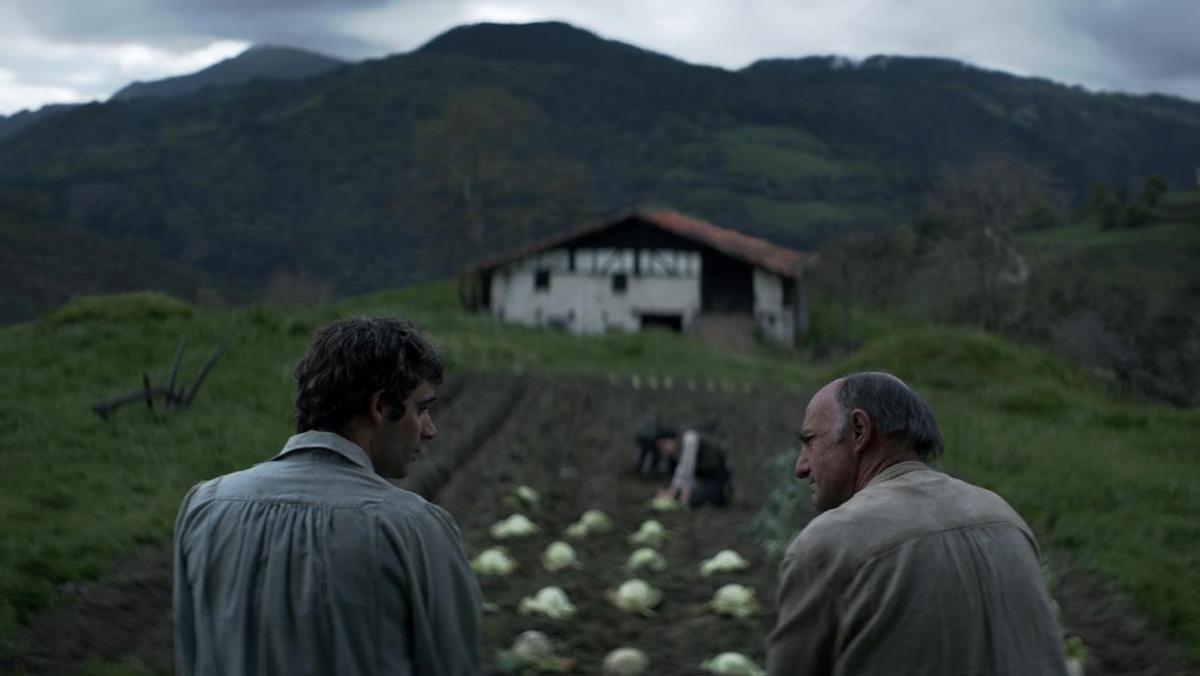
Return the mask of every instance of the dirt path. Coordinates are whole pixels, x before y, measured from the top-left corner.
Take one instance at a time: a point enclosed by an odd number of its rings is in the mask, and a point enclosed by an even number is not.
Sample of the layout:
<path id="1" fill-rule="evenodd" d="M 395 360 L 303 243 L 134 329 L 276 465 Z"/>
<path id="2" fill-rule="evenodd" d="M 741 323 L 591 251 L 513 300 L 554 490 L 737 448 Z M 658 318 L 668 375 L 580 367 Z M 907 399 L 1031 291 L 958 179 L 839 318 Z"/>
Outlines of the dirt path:
<path id="1" fill-rule="evenodd" d="M 576 659 L 575 674 L 597 674 L 602 655 L 618 645 L 635 645 L 649 653 L 656 675 L 697 674 L 699 661 L 722 650 L 738 650 L 762 663 L 762 639 L 771 623 L 775 570 L 745 529 L 778 479 L 764 464 L 792 441 L 792 418 L 805 403 L 799 393 L 701 387 L 615 384 L 603 379 L 474 375 L 444 384 L 439 437 L 431 455 L 415 467 L 408 487 L 433 496 L 456 516 L 471 556 L 493 543 L 486 528 L 513 511 L 508 497 L 516 484 L 528 484 L 543 494 L 543 510 L 531 515 L 543 530 L 539 536 L 507 543 L 522 569 L 511 578 L 482 580 L 485 596 L 501 610 L 484 616 L 488 659 L 527 628 L 541 629 L 558 642 L 561 652 Z M 164 673 L 171 671 L 170 558 L 167 548 L 155 548 L 130 559 L 109 580 L 68 589 L 73 602 L 38 619 L 23 638 L 18 656 L 0 660 L 0 672 L 78 673 L 92 659 L 139 664 Z M 631 434 L 636 420 L 652 412 L 668 422 L 714 420 L 733 451 L 736 496 L 732 507 L 653 515 L 644 503 L 663 482 L 644 481 L 630 472 L 634 456 Z M 1112 674 L 1194 674 L 1176 647 L 1107 585 L 1072 574 L 1068 567 L 1060 580 L 1064 623 L 1091 647 L 1088 676 Z M 628 577 L 622 566 L 630 550 L 626 537 L 644 518 L 658 517 L 672 534 L 662 551 L 672 566 L 667 573 L 645 576 L 663 591 L 664 600 L 652 619 L 628 615 L 609 605 L 604 593 Z M 539 559 L 544 546 L 589 507 L 604 510 L 616 523 L 616 532 L 576 544 L 584 569 L 550 574 L 543 571 Z M 755 618 L 735 621 L 700 611 L 714 590 L 729 581 L 754 587 L 765 610 Z M 515 613 L 521 598 L 550 583 L 563 587 L 580 609 L 575 621 L 563 624 Z M 723 548 L 737 549 L 753 564 L 744 574 L 703 579 L 695 564 Z"/>

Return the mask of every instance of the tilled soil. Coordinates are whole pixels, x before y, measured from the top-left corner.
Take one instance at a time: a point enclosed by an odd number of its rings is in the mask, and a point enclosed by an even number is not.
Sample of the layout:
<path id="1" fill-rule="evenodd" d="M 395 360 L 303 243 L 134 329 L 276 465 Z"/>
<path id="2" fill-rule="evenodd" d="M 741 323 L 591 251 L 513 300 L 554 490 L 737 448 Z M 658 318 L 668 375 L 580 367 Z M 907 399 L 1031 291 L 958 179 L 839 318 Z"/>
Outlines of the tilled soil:
<path id="1" fill-rule="evenodd" d="M 761 391 L 720 391 L 616 387 L 602 381 L 543 381 L 532 383 L 507 423 L 494 435 L 488 448 L 452 479 L 438 498 L 459 518 L 470 554 L 496 544 L 486 533 L 489 526 L 514 511 L 510 496 L 516 484 L 529 485 L 542 495 L 541 509 L 528 514 L 542 531 L 537 535 L 504 543 L 521 568 L 511 577 L 481 579 L 486 599 L 500 608 L 484 617 L 488 655 L 508 646 L 525 629 L 539 629 L 558 643 L 561 654 L 575 661 L 574 674 L 599 674 L 602 657 L 615 647 L 634 646 L 647 653 L 655 674 L 696 674 L 701 661 L 724 651 L 739 651 L 763 663 L 763 639 L 772 622 L 771 601 L 775 568 L 746 530 L 774 481 L 761 465 L 787 444 L 790 423 L 784 413 L 804 400 Z M 731 506 L 655 514 L 646 502 L 668 479 L 643 480 L 631 470 L 636 454 L 631 435 L 637 419 L 653 413 L 667 421 L 713 422 L 729 447 L 735 490 Z M 661 591 L 664 599 L 649 618 L 619 610 L 607 600 L 607 592 L 632 576 L 623 567 L 633 548 L 626 539 L 648 517 L 662 521 L 670 536 L 661 550 L 670 566 L 665 572 L 639 574 Z M 545 572 L 540 561 L 543 550 L 587 509 L 602 509 L 614 522 L 613 532 L 574 543 L 583 567 L 552 573 Z M 764 611 L 744 621 L 716 615 L 703 609 L 719 586 L 733 581 L 754 588 Z M 562 587 L 579 610 L 574 618 L 564 622 L 516 613 L 520 600 L 548 584 Z M 735 549 L 752 562 L 745 573 L 701 578 L 697 565 L 722 549 Z"/>
<path id="2" fill-rule="evenodd" d="M 779 478 L 766 465 L 770 458 L 793 443 L 794 427 L 806 401 L 805 393 L 723 387 L 703 383 L 639 381 L 639 386 L 602 379 L 478 374 L 454 379 L 443 385 L 438 440 L 402 484 L 444 505 L 461 524 L 469 557 L 494 544 L 487 527 L 516 510 L 510 495 L 517 484 L 529 485 L 542 494 L 541 508 L 527 513 L 542 530 L 538 535 L 503 543 L 521 566 L 513 576 L 481 579 L 486 600 L 499 608 L 483 618 L 488 662 L 526 629 L 538 629 L 551 637 L 576 674 L 599 674 L 602 657 L 615 646 L 630 645 L 646 651 L 655 675 L 698 674 L 700 661 L 725 650 L 741 651 L 762 664 L 764 638 L 772 622 L 775 567 L 746 529 Z M 69 604 L 47 613 L 32 624 L 15 654 L 0 660 L 1 671 L 63 674 L 80 672 L 92 660 L 140 664 L 164 672 L 171 671 L 170 548 L 161 546 L 132 557 L 107 580 L 65 589 Z M 632 473 L 635 450 L 631 436 L 638 421 L 652 414 L 668 422 L 713 422 L 729 449 L 736 490 L 732 506 L 653 514 L 645 503 L 667 479 L 647 480 Z M 1110 586 L 1072 573 L 1066 566 L 1059 581 L 1064 624 L 1090 647 L 1086 674 L 1196 674 L 1173 645 Z M 663 601 L 651 617 L 629 614 L 610 605 L 605 593 L 629 577 L 623 566 L 631 549 L 626 537 L 646 518 L 659 518 L 671 535 L 661 550 L 671 566 L 666 572 L 640 574 L 663 592 Z M 583 568 L 548 574 L 541 566 L 542 550 L 586 509 L 602 509 L 616 525 L 612 533 L 574 542 Z M 740 620 L 716 615 L 703 608 L 718 587 L 732 581 L 755 588 L 762 610 L 756 617 Z M 554 621 L 515 612 L 522 598 L 551 583 L 564 589 L 579 610 L 571 621 Z M 750 559 L 751 567 L 741 574 L 700 577 L 698 562 L 727 547 Z"/>

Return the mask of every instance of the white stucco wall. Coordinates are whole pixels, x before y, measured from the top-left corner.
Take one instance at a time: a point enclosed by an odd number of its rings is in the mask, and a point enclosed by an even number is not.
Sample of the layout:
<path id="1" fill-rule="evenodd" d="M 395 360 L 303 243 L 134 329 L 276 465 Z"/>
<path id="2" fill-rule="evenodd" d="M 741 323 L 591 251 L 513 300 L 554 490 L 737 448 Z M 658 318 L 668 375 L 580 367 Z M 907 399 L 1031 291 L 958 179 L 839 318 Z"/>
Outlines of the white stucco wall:
<path id="1" fill-rule="evenodd" d="M 776 274 L 756 268 L 754 272 L 754 317 L 761 332 L 769 339 L 782 344 L 791 345 L 794 334 L 794 323 L 793 308 L 783 306 L 784 284 L 792 282 Z"/>
<path id="2" fill-rule="evenodd" d="M 593 334 L 612 330 L 635 331 L 640 330 L 642 314 L 680 315 L 685 331 L 700 309 L 700 263 L 698 254 L 686 252 L 657 252 L 658 257 L 644 257 L 641 268 L 645 274 L 634 276 L 634 251 L 578 250 L 574 272 L 569 270 L 566 250 L 550 251 L 500 267 L 492 274 L 490 304 L 492 313 L 505 320 L 530 325 L 557 325 L 574 333 Z M 536 272 L 540 269 L 550 271 L 549 289 L 537 289 L 535 285 Z M 622 294 L 613 292 L 613 275 L 626 274 L 626 291 Z M 651 263 L 652 259 L 668 261 L 674 271 L 669 275 Z"/>
<path id="3" fill-rule="evenodd" d="M 557 326 L 578 334 L 594 334 L 612 330 L 633 332 L 640 329 L 642 314 L 679 315 L 685 332 L 691 326 L 701 307 L 700 277 L 701 267 L 699 253 L 666 251 L 640 252 L 640 275 L 634 275 L 634 252 L 599 249 L 576 251 L 575 270 L 570 269 L 568 251 L 552 250 L 497 268 L 491 277 L 490 310 L 496 316 L 507 321 L 535 326 Z M 793 308 L 783 306 L 785 280 L 778 275 L 756 268 L 753 276 L 754 318 L 762 334 L 771 340 L 790 345 L 794 334 Z M 548 270 L 550 275 L 549 289 L 537 289 L 535 283 L 537 270 Z M 613 276 L 617 274 L 626 274 L 627 286 L 624 294 L 613 292 Z"/>

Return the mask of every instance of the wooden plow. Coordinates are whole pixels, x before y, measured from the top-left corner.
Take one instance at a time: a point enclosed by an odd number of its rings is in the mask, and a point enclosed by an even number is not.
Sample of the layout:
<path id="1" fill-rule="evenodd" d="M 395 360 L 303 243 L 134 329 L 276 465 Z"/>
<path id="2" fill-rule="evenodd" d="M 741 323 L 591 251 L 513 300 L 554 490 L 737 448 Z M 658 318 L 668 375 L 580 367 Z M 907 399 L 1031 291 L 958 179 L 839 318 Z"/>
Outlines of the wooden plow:
<path id="1" fill-rule="evenodd" d="M 114 410 L 126 404 L 144 401 L 148 409 L 153 410 L 155 398 L 160 398 L 165 409 L 186 408 L 190 405 L 200 387 L 228 345 L 228 340 L 223 341 L 203 364 L 191 385 L 186 387 L 177 383 L 179 370 L 187 341 L 186 334 L 179 342 L 169 369 L 166 384 L 158 387 L 152 385 L 149 371 L 143 371 L 141 388 L 94 403 L 91 408 L 100 418 L 107 421 Z"/>

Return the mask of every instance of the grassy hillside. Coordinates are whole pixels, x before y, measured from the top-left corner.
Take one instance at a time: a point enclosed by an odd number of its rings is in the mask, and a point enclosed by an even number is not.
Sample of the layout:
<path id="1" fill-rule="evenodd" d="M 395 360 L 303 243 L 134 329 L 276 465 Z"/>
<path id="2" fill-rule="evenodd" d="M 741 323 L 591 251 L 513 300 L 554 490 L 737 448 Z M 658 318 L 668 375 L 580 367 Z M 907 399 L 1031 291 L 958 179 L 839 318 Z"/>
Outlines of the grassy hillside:
<path id="1" fill-rule="evenodd" d="M 692 339 L 666 334 L 582 338 L 500 325 L 486 318 L 458 314 L 449 285 L 427 285 L 311 308 L 256 307 L 233 311 L 203 311 L 166 297 L 146 294 L 79 299 L 36 322 L 0 330 L 0 421 L 9 431 L 0 444 L 0 636 L 9 641 L 34 614 L 57 602 L 60 584 L 102 576 L 115 559 L 168 538 L 179 499 L 192 482 L 256 462 L 277 447 L 290 430 L 291 369 L 313 327 L 348 313 L 401 312 L 427 327 L 456 369 L 527 369 L 547 372 L 640 373 L 812 386 L 836 373 L 867 367 L 895 370 L 928 396 L 943 425 L 949 448 L 945 467 L 1002 493 L 1035 525 L 1048 547 L 1068 554 L 1081 569 L 1113 579 L 1200 657 L 1200 573 L 1194 565 L 1200 534 L 1200 471 L 1194 440 L 1200 431 L 1200 413 L 1112 401 L 1088 379 L 1047 356 L 974 332 L 873 326 L 864 347 L 840 364 L 818 368 L 791 355 L 733 356 L 719 353 Z M 187 382 L 214 346 L 227 339 L 230 347 L 189 411 L 148 411 L 141 404 L 122 409 L 106 424 L 88 410 L 95 400 L 140 386 L 143 369 L 161 383 L 179 336 L 187 334 L 191 345 L 180 376 Z"/>
<path id="2" fill-rule="evenodd" d="M 1139 227 L 1103 228 L 1094 215 L 1060 227 L 1024 232 L 1018 242 L 1031 267 L 1031 280 L 1020 300 L 1024 311 L 1009 329 L 1013 334 L 1036 342 L 1086 365 L 1107 371 L 1126 388 L 1182 405 L 1195 404 L 1200 384 L 1200 280 L 1195 264 L 1200 258 L 1200 190 L 1169 192 L 1150 213 L 1149 222 Z"/>
<path id="3" fill-rule="evenodd" d="M 1086 261 L 1098 277 L 1115 280 L 1165 298 L 1196 283 L 1195 261 L 1200 257 L 1200 190 L 1170 192 L 1155 211 L 1152 222 L 1142 227 L 1103 229 L 1093 216 L 1062 227 L 1028 232 L 1020 239 L 1021 248 L 1032 256 L 1036 262 L 1048 263 L 1075 259 Z"/>

